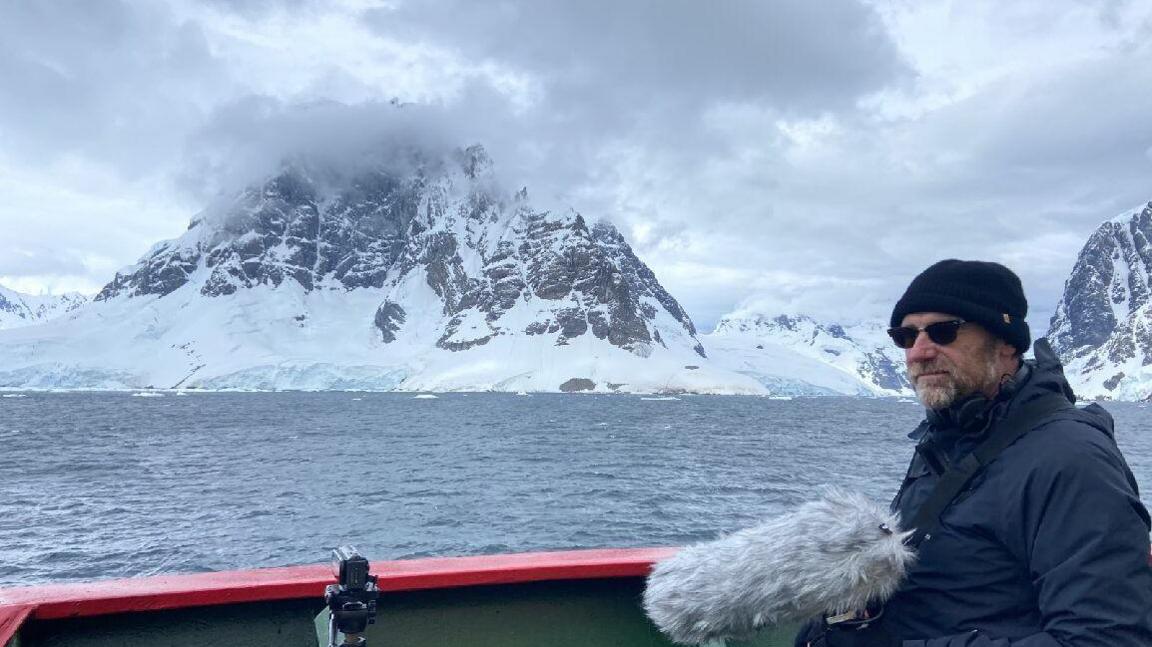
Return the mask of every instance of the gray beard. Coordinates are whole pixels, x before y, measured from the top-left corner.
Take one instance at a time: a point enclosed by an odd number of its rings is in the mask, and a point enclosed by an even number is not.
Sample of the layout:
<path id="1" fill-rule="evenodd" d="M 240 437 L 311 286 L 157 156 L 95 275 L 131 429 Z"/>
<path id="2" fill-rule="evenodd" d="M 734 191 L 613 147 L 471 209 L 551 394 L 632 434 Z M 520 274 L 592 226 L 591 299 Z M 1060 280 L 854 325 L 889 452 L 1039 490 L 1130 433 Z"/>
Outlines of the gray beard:
<path id="1" fill-rule="evenodd" d="M 926 408 L 938 410 L 946 409 L 958 401 L 975 393 L 986 390 L 998 382 L 999 376 L 995 362 L 990 360 L 985 365 L 983 374 L 976 379 L 970 380 L 963 376 L 958 376 L 953 373 L 949 373 L 949 378 L 946 383 L 934 385 L 920 385 L 918 380 L 909 375 L 915 389 L 917 397 Z"/>
<path id="2" fill-rule="evenodd" d="M 960 389 L 954 380 L 950 380 L 948 384 L 944 385 L 928 386 L 923 387 L 919 386 L 916 387 L 916 394 L 921 403 L 927 408 L 937 410 L 946 409 L 952 404 L 960 398 Z"/>

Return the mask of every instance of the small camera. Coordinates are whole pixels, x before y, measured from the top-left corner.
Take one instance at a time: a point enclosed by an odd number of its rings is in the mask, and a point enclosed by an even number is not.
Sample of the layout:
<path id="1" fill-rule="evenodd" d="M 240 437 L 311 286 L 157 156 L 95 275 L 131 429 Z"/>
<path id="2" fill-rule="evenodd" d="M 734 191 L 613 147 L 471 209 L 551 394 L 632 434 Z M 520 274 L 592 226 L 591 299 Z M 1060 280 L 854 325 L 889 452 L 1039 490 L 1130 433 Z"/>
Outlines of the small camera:
<path id="1" fill-rule="evenodd" d="M 369 563 L 353 546 L 343 546 L 333 550 L 332 569 L 340 587 L 353 591 L 360 591 L 365 590 L 369 581 Z"/>

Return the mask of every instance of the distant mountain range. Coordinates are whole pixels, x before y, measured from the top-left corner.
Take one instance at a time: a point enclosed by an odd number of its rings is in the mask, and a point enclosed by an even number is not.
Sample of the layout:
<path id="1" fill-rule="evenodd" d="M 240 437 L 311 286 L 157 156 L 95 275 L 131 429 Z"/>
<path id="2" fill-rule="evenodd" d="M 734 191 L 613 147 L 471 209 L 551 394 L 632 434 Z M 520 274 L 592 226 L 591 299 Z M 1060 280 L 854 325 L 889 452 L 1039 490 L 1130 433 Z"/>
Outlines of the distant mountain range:
<path id="1" fill-rule="evenodd" d="M 0 286 L 0 329 L 14 328 L 42 323 L 72 311 L 86 303 L 89 298 L 79 293 L 66 293 L 61 295 L 37 296 L 20 293 Z"/>
<path id="2" fill-rule="evenodd" d="M 118 273 L 91 302 L 79 294 L 37 298 L 0 288 L 0 388 L 136 389 L 141 388 L 561 391 L 910 396 L 902 354 L 884 335 L 884 322 L 848 325 L 795 314 L 736 312 L 722 318 L 713 333 L 699 334 L 689 316 L 608 221 L 590 222 L 573 210 L 551 211 L 534 206 L 526 188 L 508 192 L 497 180 L 492 161 L 482 147 L 474 146 L 437 158 L 413 150 L 343 170 L 298 161 L 194 217 L 185 235 L 156 244 L 140 261 Z M 1069 379 L 1083 396 L 1144 400 L 1152 391 L 1152 289 L 1152 208 L 1150 204 L 1102 224 L 1082 250 L 1051 324 L 1053 345 L 1066 361 Z"/>
<path id="3" fill-rule="evenodd" d="M 910 391 L 910 385 L 904 372 L 903 352 L 892 344 L 880 322 L 847 326 L 836 323 L 822 323 L 804 315 L 779 315 L 772 317 L 754 313 L 734 313 L 721 319 L 713 333 L 704 336 L 704 344 L 716 362 L 731 370 L 754 377 L 774 394 L 809 395 L 907 395 Z"/>

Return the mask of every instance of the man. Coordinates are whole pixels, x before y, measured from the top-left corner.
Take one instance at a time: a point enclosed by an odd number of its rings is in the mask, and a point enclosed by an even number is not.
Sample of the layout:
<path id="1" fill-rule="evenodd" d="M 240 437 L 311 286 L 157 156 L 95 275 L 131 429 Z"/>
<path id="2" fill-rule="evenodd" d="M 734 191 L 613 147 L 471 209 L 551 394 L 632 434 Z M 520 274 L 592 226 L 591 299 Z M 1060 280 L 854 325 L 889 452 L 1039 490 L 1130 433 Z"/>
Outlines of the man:
<path id="1" fill-rule="evenodd" d="M 1078 410 L 1057 358 L 1043 339 L 1036 342 L 1035 360 L 1021 361 L 1030 344 L 1026 301 L 1019 278 L 1005 266 L 989 262 L 945 260 L 931 266 L 914 279 L 892 312 L 890 336 L 905 351 L 909 378 L 926 410 L 926 418 L 909 436 L 917 442 L 916 451 L 892 507 L 908 526 L 948 470 L 957 465 L 991 435 L 1014 425 L 1024 434 L 1000 451 L 933 517 L 939 520 L 918 546 L 918 558 L 901 589 L 872 620 L 811 627 L 798 638 L 797 645 L 879 645 L 915 647 L 1152 647 L 1152 570 L 1149 566 L 1149 515 L 1139 500 L 1136 484 L 1113 439 L 1111 416 L 1096 404 Z"/>

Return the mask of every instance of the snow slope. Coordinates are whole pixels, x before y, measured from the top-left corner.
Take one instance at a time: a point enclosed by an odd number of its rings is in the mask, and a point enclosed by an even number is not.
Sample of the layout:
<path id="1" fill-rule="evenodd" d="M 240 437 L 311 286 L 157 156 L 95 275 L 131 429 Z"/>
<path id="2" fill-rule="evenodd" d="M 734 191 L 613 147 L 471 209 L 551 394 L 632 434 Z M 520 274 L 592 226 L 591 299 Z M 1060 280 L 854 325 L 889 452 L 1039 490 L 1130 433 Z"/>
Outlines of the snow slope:
<path id="1" fill-rule="evenodd" d="M 904 373 L 903 352 L 892 345 L 880 323 L 851 326 L 821 322 L 804 315 L 768 315 L 737 311 L 722 318 L 714 332 L 704 336 L 704 343 L 713 358 L 723 366 L 754 378 L 775 394 L 790 395 L 834 395 L 888 396 L 907 395 L 912 392 Z"/>
<path id="2" fill-rule="evenodd" d="M 756 382 L 709 367 L 685 369 L 686 362 L 702 363 L 695 352 L 655 353 L 645 359 L 588 334 L 559 347 L 548 336 L 504 335 L 487 344 L 460 353 L 436 347 L 426 328 L 416 326 L 392 343 L 384 343 L 371 323 L 381 296 L 378 290 L 309 291 L 289 283 L 276 288 L 258 287 L 207 301 L 190 288 L 165 296 L 95 302 L 71 318 L 5 332 L 0 353 L 0 386 L 30 388 L 140 389 L 145 388 L 410 390 L 415 391 L 487 390 L 508 391 L 554 391 L 573 378 L 591 380 L 594 391 L 760 393 Z M 420 298 L 433 303 L 429 288 L 405 302 L 412 305 Z"/>

